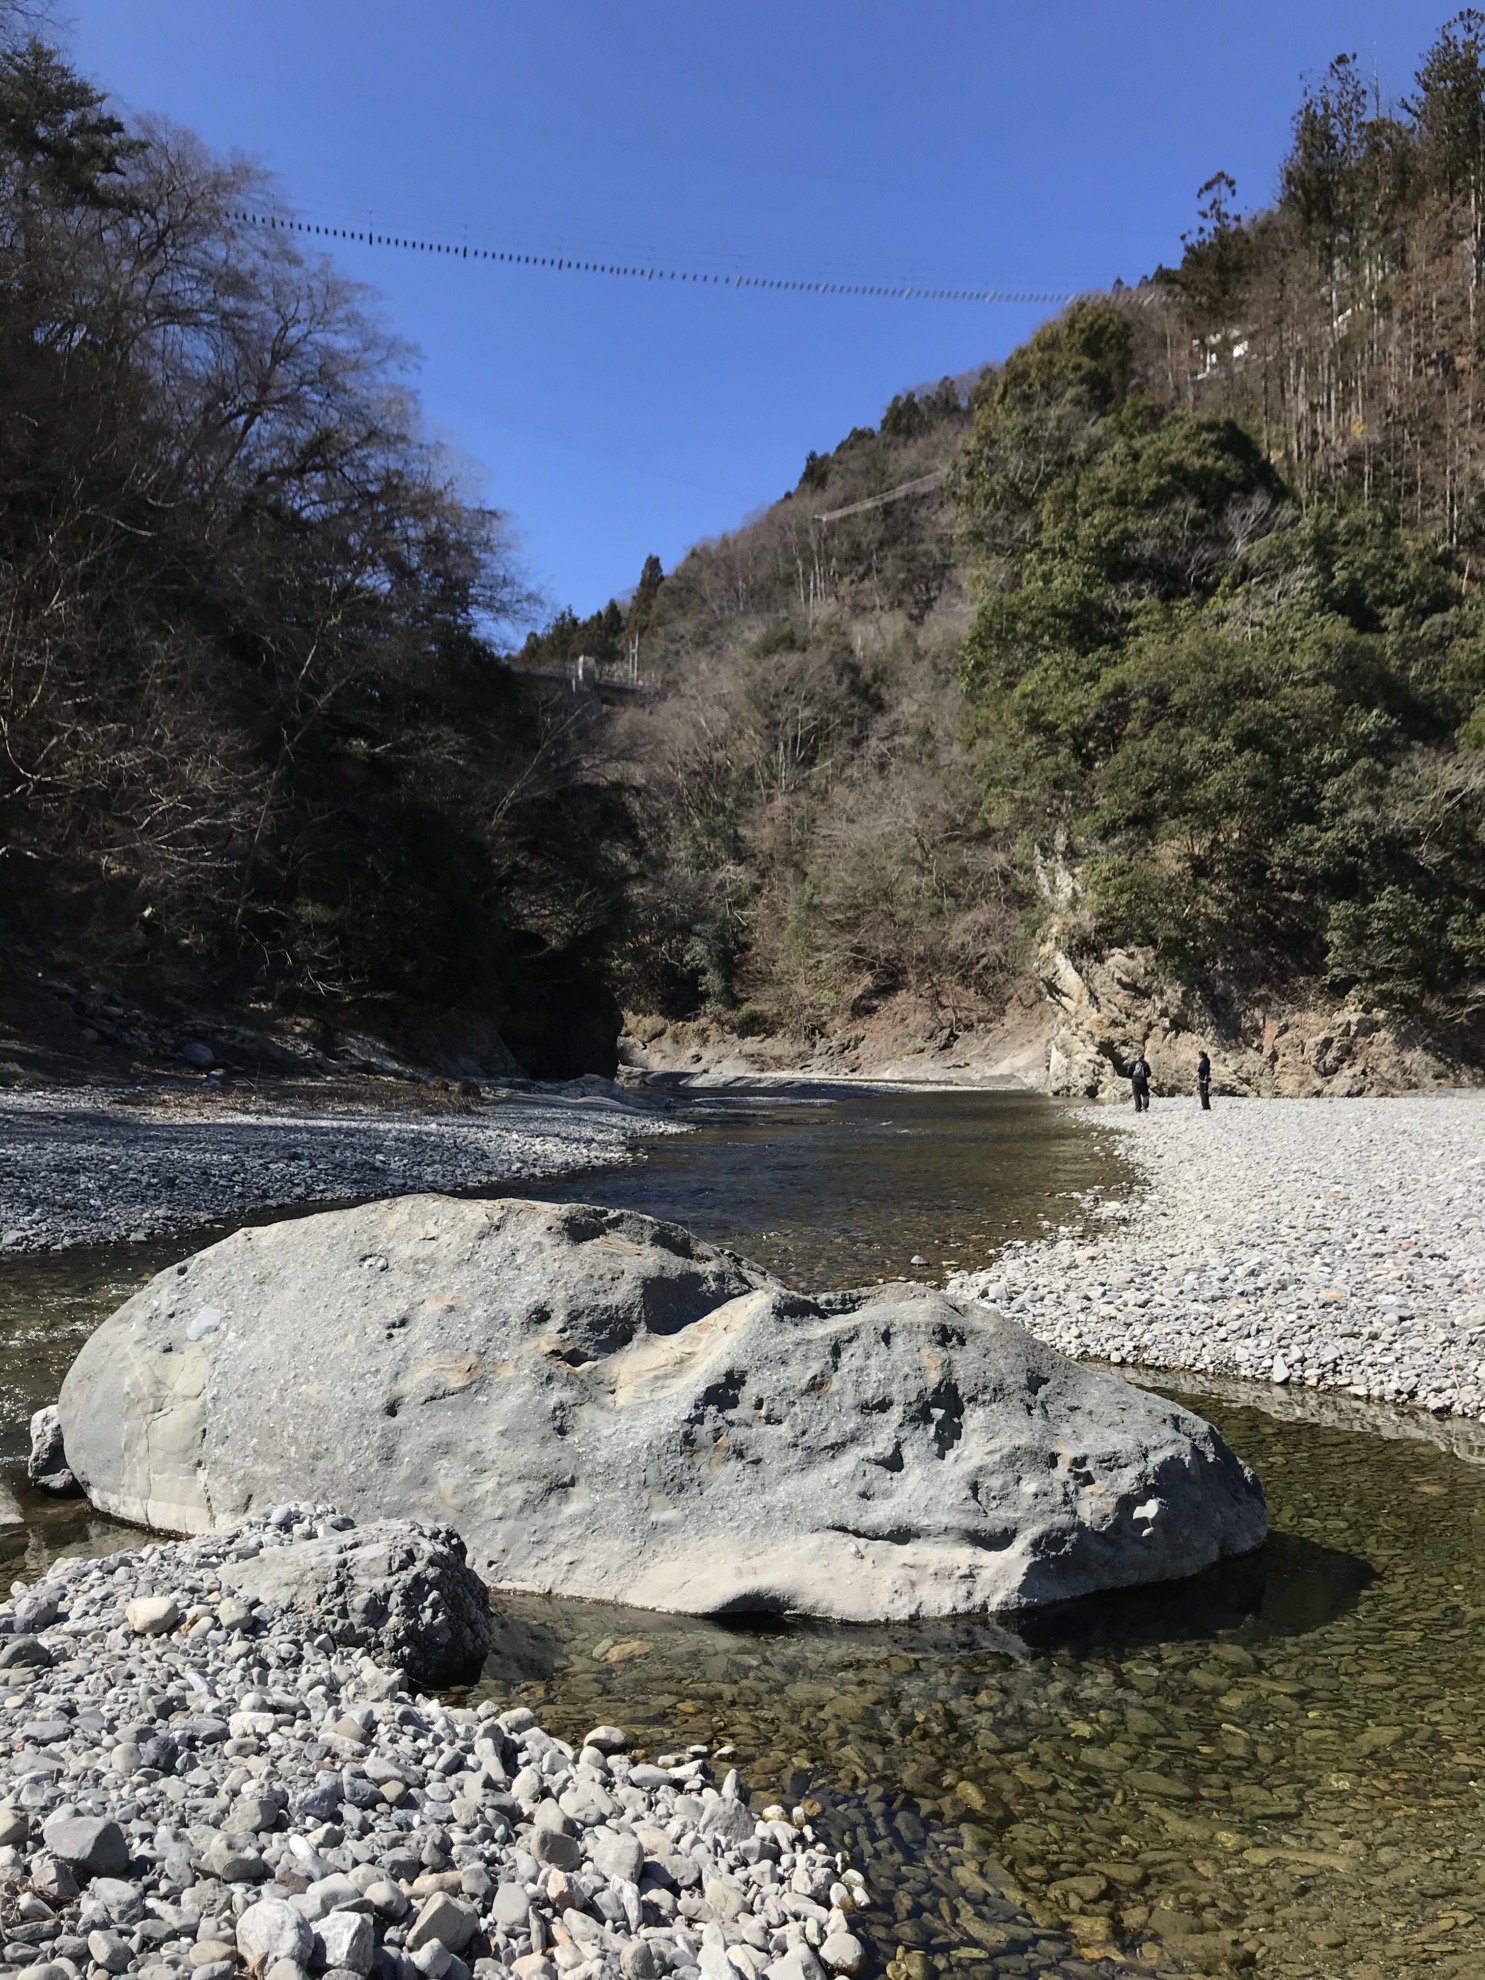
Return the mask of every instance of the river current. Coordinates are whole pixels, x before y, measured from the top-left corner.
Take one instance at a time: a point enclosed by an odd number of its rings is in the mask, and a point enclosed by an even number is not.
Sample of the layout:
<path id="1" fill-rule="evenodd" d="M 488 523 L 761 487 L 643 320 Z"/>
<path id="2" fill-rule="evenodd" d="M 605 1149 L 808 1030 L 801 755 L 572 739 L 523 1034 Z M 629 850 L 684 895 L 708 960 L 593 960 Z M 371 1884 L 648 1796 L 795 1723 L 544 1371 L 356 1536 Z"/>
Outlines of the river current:
<path id="1" fill-rule="evenodd" d="M 861 1922 L 893 1980 L 965 1975 L 1239 1972 L 1373 1980 L 1485 1972 L 1485 1471 L 1382 1413 L 1353 1409 L 1344 1424 L 1273 1415 L 1269 1392 L 1226 1387 L 1221 1397 L 1181 1390 L 1265 1480 L 1273 1535 L 1262 1553 L 1186 1584 L 1079 1605 L 1015 1625 L 977 1619 L 877 1629 L 782 1623 L 752 1629 L 566 1601 L 503 1597 L 501 1641 L 481 1689 L 533 1706 L 552 1729 L 575 1736 L 600 1719 L 624 1724 L 650 1752 L 695 1741 L 734 1746 L 745 1778 L 809 1815 L 860 1866 L 878 1898 Z M 541 1191 L 673 1215 L 803 1285 L 836 1286 L 976 1265 L 1001 1242 L 1098 1215 L 1100 1195 L 1129 1187 L 1105 1140 L 1048 1103 L 1017 1094 L 802 1090 L 706 1100 L 698 1133 L 654 1144 L 641 1165 Z M 0 1456 L 32 1522 L 13 1542 L 13 1573 L 34 1574 L 57 1549 L 104 1550 L 129 1536 L 73 1504 L 43 1504 L 16 1474 L 29 1409 L 51 1397 L 81 1337 L 148 1272 L 196 1245 L 191 1242 L 6 1262 L 0 1269 Z"/>

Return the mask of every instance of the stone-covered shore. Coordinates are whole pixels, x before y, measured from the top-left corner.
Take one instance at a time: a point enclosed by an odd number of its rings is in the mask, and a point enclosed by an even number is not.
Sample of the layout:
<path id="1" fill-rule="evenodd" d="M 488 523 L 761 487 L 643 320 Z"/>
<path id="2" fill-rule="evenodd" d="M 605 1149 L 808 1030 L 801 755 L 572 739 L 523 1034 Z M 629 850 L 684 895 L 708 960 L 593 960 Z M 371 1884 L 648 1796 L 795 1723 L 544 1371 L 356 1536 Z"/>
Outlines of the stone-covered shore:
<path id="1" fill-rule="evenodd" d="M 642 1764 L 619 1727 L 597 1726 L 579 1750 L 543 1732 L 529 1711 L 487 1699 L 472 1710 L 418 1692 L 386 1652 L 469 1657 L 468 1574 L 456 1536 L 408 1526 L 400 1576 L 368 1585 L 362 1566 L 326 1576 L 323 1557 L 364 1547 L 388 1561 L 343 1514 L 283 1507 L 225 1533 L 59 1564 L 0 1609 L 0 1972 L 27 1980 L 97 1980 L 134 1971 L 165 1980 L 231 1980 L 242 1971 L 288 1980 L 324 1973 L 334 1980 L 491 1980 L 509 1968 L 523 1980 L 806 1979 L 859 1972 L 868 1958 L 851 1917 L 867 1900 L 861 1876 L 817 1844 L 801 1810 L 750 1808 L 726 1754 L 698 1746 Z M 271 1551 L 282 1546 L 320 1558 L 306 1606 Z M 282 1602 L 252 1596 L 264 1569 Z"/>
<path id="2" fill-rule="evenodd" d="M 215 1222 L 237 1223 L 252 1213 L 417 1191 L 476 1193 L 499 1183 L 601 1169 L 633 1160 L 642 1139 L 685 1130 L 654 1102 L 591 1078 L 562 1089 L 492 1091 L 454 1111 L 399 1098 L 398 1107 L 253 1105 L 228 1091 L 171 1112 L 133 1088 L 6 1093 L 0 1097 L 0 1255 L 152 1239 Z"/>
<path id="3" fill-rule="evenodd" d="M 1008 1246 L 988 1270 L 953 1277 L 950 1287 L 990 1303 L 1066 1354 L 1150 1369 L 1180 1369 L 1323 1389 L 1477 1420 L 1485 1411 L 1485 1093 L 1463 1092 L 1437 1096 L 1333 1100 L 1216 1100 L 1207 1114 L 1191 1099 L 1157 1099 L 1143 1117 L 1092 1107 L 1078 1117 L 1118 1135 L 1118 1152 L 1139 1170 L 1147 1187 L 1130 1201 L 1101 1204 L 1107 1230 Z"/>

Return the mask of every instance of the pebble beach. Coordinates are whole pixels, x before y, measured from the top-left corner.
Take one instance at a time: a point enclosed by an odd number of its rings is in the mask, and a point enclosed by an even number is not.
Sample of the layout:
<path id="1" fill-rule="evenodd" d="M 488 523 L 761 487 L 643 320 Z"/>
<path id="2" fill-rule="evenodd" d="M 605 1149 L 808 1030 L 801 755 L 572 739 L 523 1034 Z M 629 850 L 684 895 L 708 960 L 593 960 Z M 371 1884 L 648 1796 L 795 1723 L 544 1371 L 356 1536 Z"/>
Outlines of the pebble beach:
<path id="1" fill-rule="evenodd" d="M 546 1734 L 529 1711 L 487 1698 L 472 1710 L 411 1689 L 403 1674 L 344 1642 L 351 1629 L 308 1627 L 274 1603 L 240 1598 L 228 1586 L 231 1561 L 297 1542 L 353 1537 L 348 1516 L 283 1506 L 226 1533 L 59 1564 L 0 1608 L 0 1969 L 28 1980 L 97 1980 L 134 1971 L 166 1980 L 231 1980 L 244 1970 L 285 1980 L 323 1973 L 341 1980 L 490 1980 L 509 1969 L 523 1980 L 658 1980 L 665 1974 L 720 1980 L 813 1980 L 859 1972 L 867 1954 L 850 1926 L 867 1896 L 861 1875 L 816 1842 L 801 1810 L 750 1805 L 726 1756 L 699 1745 L 643 1761 L 619 1726 L 596 1726 L 579 1747 Z"/>
<path id="2" fill-rule="evenodd" d="M 226 1093 L 172 1114 L 126 1088 L 13 1092 L 0 1096 L 0 1253 L 42 1251 L 146 1239 L 267 1210 L 418 1192 L 471 1193 L 511 1180 L 554 1176 L 628 1162 L 642 1139 L 678 1130 L 657 1108 L 596 1080 L 575 1083 L 592 1091 L 541 1090 L 488 1095 L 459 1113 L 404 1104 L 394 1111 L 339 1105 L 251 1108 Z"/>
<path id="3" fill-rule="evenodd" d="M 1191 1099 L 1156 1099 L 1144 1116 L 1101 1108 L 1079 1109 L 1080 1118 L 1112 1136 L 1142 1183 L 1126 1200 L 1085 1199 L 1081 1208 L 1096 1227 L 1006 1246 L 989 1269 L 954 1276 L 949 1285 L 999 1308 L 1065 1354 L 1147 1369 L 1180 1369 L 1335 1392 L 1471 1419 L 1485 1418 L 1485 1094 L 1463 1093 L 1378 1099 L 1217 1100 L 1207 1114 Z"/>

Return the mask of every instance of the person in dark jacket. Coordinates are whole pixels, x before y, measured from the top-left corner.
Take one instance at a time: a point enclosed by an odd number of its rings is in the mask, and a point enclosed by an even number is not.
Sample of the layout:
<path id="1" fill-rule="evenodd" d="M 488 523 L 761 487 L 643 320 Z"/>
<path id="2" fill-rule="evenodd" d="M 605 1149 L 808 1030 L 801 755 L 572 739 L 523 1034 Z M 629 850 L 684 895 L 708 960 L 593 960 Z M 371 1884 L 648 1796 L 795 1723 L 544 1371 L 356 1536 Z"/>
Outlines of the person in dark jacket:
<path id="1" fill-rule="evenodd" d="M 1210 1110 L 1210 1095 L 1211 1065 L 1207 1053 L 1203 1050 L 1198 1059 L 1196 1073 L 1200 1104 L 1203 1110 Z"/>
<path id="2" fill-rule="evenodd" d="M 1142 1051 L 1136 1058 L 1130 1069 L 1130 1076 L 1136 1113 L 1148 1110 L 1150 1102 L 1150 1079 L 1151 1075 L 1149 1066 Z"/>

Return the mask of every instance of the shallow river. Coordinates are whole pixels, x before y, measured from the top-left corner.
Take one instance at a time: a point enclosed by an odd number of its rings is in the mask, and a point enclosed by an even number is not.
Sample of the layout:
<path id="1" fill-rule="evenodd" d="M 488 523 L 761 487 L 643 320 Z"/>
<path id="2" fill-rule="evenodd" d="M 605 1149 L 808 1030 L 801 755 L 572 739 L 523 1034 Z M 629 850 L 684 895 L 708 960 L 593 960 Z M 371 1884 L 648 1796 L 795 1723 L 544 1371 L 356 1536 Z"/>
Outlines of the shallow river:
<path id="1" fill-rule="evenodd" d="M 532 1704 L 554 1729 L 578 1734 L 599 1718 L 629 1725 L 651 1751 L 699 1740 L 733 1745 L 749 1781 L 807 1809 L 864 1869 L 880 1900 L 864 1921 L 894 1980 L 951 1974 L 1251 1972 L 1368 1979 L 1485 1972 L 1485 1472 L 1424 1441 L 1279 1419 L 1244 1401 L 1189 1396 L 1266 1481 L 1274 1536 L 1261 1556 L 1175 1589 L 1090 1603 L 1012 1630 L 987 1621 L 866 1629 L 778 1624 L 754 1631 L 585 1604 L 509 1597 L 487 1688 Z M 733 1100 L 701 1135 L 660 1144 L 641 1167 L 563 1191 L 673 1215 L 764 1260 L 798 1283 L 843 1284 L 970 1263 L 999 1241 L 1083 1216 L 1082 1195 L 1120 1180 L 1106 1146 L 1046 1103 L 1001 1094 L 854 1094 L 841 1103 Z M 51 1394 L 79 1338 L 169 1247 L 6 1263 L 0 1284 L 5 1456 L 16 1454 L 23 1411 Z M 60 1507 L 31 1531 L 29 1570 L 58 1545 L 119 1545 L 119 1528 Z"/>
<path id="2" fill-rule="evenodd" d="M 1028 1093 L 798 1085 L 783 1094 L 765 1091 L 687 1096 L 693 1134 L 649 1142 L 644 1162 L 601 1178 L 582 1176 L 563 1189 L 544 1182 L 539 1193 L 591 1200 L 674 1218 L 711 1240 L 741 1251 L 803 1289 L 839 1288 L 900 1276 L 941 1282 L 952 1267 L 976 1268 L 1011 1238 L 1032 1238 L 1085 1217 L 1084 1198 L 1106 1189 L 1125 1194 L 1134 1179 L 1113 1151 L 1114 1137 L 1090 1132 L 1066 1110 Z"/>

